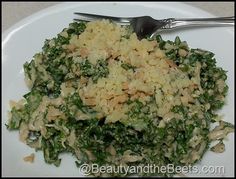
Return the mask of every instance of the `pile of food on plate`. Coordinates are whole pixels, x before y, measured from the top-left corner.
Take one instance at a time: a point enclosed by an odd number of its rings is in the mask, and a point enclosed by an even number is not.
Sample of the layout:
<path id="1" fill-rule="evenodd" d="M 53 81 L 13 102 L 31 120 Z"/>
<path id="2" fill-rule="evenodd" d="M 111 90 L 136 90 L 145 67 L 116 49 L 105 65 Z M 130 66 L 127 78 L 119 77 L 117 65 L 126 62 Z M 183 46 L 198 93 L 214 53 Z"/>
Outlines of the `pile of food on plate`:
<path id="1" fill-rule="evenodd" d="M 20 140 L 36 150 L 42 150 L 46 162 L 59 167 L 61 160 L 59 155 L 64 152 L 72 153 L 77 159 L 76 163 L 79 167 L 83 163 L 92 164 L 118 166 L 139 166 L 149 164 L 154 164 L 158 166 L 165 166 L 169 164 L 176 166 L 190 165 L 199 161 L 208 149 L 220 153 L 224 151 L 224 145 L 223 140 L 227 134 L 234 131 L 234 126 L 222 120 L 216 112 L 224 105 L 228 87 L 226 83 L 226 71 L 216 65 L 216 61 L 212 52 L 199 49 L 190 49 L 185 41 L 181 41 L 177 36 L 174 41 L 163 40 L 159 34 L 155 39 L 147 39 L 138 40 L 136 35 L 128 28 L 105 20 L 100 21 L 72 23 L 54 38 L 50 40 L 46 40 L 41 52 L 35 54 L 32 60 L 24 64 L 25 80 L 31 92 L 24 95 L 22 100 L 15 102 L 11 101 L 11 108 L 9 120 L 7 126 L 9 130 L 19 130 Z M 160 175 L 170 176 L 175 173 L 156 173 Z M 210 148 L 211 141 L 219 141 L 216 145 Z M 211 131 L 212 123 L 220 123 Z M 138 173 L 138 175 L 150 175 L 143 173 Z M 110 173 L 110 175 L 123 175 Z"/>

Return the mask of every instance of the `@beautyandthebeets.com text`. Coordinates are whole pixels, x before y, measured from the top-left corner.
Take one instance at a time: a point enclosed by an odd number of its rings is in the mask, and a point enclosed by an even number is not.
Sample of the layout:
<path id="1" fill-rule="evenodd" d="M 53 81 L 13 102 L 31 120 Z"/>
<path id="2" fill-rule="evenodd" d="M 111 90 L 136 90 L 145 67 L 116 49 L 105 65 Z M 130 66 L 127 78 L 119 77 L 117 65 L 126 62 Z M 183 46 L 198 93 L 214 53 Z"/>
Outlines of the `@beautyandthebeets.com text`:
<path id="1" fill-rule="evenodd" d="M 110 165 L 100 166 L 97 164 L 90 164 L 92 165 L 86 164 L 82 164 L 79 168 L 81 173 L 85 175 L 96 174 L 121 174 L 119 175 L 135 174 L 139 173 L 146 174 L 167 173 L 173 174 L 174 173 L 178 175 L 179 174 L 183 175 L 188 174 L 224 174 L 225 170 L 224 166 L 222 166 L 204 165 L 200 167 L 194 166 L 188 165 L 190 166 L 175 166 L 172 164 L 170 164 L 166 166 L 158 166 L 154 164 L 143 165 L 135 166 L 129 166 L 125 165 L 113 166 Z"/>

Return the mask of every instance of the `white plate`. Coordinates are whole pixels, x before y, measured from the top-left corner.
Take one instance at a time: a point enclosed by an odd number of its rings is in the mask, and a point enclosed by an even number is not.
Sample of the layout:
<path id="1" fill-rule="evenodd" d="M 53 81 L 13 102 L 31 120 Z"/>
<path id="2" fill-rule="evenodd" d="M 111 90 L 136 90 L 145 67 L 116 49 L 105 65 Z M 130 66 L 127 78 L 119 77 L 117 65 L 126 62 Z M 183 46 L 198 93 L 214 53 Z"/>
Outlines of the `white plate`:
<path id="1" fill-rule="evenodd" d="M 119 16 L 128 16 L 149 15 L 155 18 L 178 17 L 212 17 L 212 15 L 196 8 L 180 3 L 158 3 L 101 3 L 89 2 L 91 3 L 67 3 L 48 8 L 33 15 L 23 20 L 15 25 L 3 34 L 2 47 L 2 103 L 2 168 L 3 176 L 81 176 L 74 163 L 74 158 L 68 154 L 62 156 L 63 160 L 59 168 L 49 165 L 44 162 L 42 152 L 37 152 L 35 162 L 30 164 L 23 161 L 23 157 L 35 151 L 18 140 L 18 132 L 8 132 L 4 124 L 7 122 L 7 111 L 9 107 L 8 103 L 10 99 L 20 99 L 28 90 L 24 82 L 23 68 L 22 67 L 25 62 L 30 60 L 35 53 L 40 51 L 45 39 L 53 37 L 71 22 L 74 17 L 73 12 L 77 11 L 82 12 Z M 234 69 L 234 27 L 219 27 L 217 28 L 208 28 L 184 30 L 163 34 L 163 38 L 173 40 L 178 35 L 182 40 L 186 40 L 191 47 L 195 48 L 199 47 L 214 52 L 219 66 L 228 71 L 228 77 L 229 93 L 227 99 L 227 105 L 220 111 L 224 116 L 224 120 L 234 123 Z M 207 170 L 212 170 L 217 166 L 223 166 L 225 171 L 224 174 L 210 172 L 197 174 L 191 174 L 191 176 L 234 176 L 234 135 L 230 134 L 226 143 L 226 151 L 221 154 L 215 154 L 212 152 L 207 152 L 202 161 L 196 166 L 213 166 Z"/>

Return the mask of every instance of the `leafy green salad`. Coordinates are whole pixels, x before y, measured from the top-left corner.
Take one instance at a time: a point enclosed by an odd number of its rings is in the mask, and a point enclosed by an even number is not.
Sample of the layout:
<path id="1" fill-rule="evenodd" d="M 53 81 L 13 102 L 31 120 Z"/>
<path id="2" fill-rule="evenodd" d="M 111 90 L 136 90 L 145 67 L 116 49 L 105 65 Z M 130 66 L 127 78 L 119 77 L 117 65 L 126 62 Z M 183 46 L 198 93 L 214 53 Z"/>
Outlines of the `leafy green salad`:
<path id="1" fill-rule="evenodd" d="M 23 96 L 22 100 L 16 102 L 10 101 L 9 121 L 7 125 L 8 131 L 19 130 L 20 140 L 37 151 L 43 151 L 45 163 L 52 164 L 58 167 L 61 162 L 60 153 L 67 153 L 75 156 L 75 163 L 78 167 L 82 164 L 92 164 L 117 166 L 121 165 L 130 166 L 138 166 L 152 164 L 159 166 L 165 166 L 169 164 L 176 166 L 192 165 L 201 160 L 207 150 L 219 153 L 224 152 L 224 140 L 227 134 L 234 131 L 234 126 L 227 122 L 223 121 L 216 112 L 224 106 L 228 88 L 226 81 L 227 77 L 226 71 L 216 65 L 216 60 L 213 53 L 199 48 L 191 48 L 177 36 L 174 41 L 165 40 L 159 35 L 154 39 L 146 39 L 138 40 L 137 36 L 128 29 L 111 22 L 104 20 L 102 21 L 72 23 L 54 38 L 46 40 L 41 52 L 35 54 L 32 60 L 24 64 L 25 81 L 30 91 Z M 144 173 L 137 173 L 137 175 L 154 175 L 171 176 L 176 173 L 159 172 L 150 174 Z M 218 141 L 216 145 L 210 148 L 210 144 L 214 141 Z M 213 130 L 211 125 L 220 123 Z M 123 174 L 111 173 L 109 175 L 118 176 Z"/>

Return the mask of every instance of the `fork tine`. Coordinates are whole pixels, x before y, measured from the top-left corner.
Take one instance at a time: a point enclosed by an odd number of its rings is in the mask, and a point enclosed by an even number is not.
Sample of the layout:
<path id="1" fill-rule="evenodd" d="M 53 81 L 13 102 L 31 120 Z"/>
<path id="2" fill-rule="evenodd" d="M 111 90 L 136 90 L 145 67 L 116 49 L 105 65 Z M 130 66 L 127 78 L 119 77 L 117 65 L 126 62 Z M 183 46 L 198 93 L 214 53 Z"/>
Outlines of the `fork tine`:
<path id="1" fill-rule="evenodd" d="M 126 24 L 130 24 L 130 23 L 133 18 L 129 18 L 125 17 L 126 18 L 121 17 L 107 16 L 103 15 L 89 14 L 85 13 L 81 13 L 75 12 L 74 14 L 81 16 L 83 18 L 73 19 L 78 21 L 79 20 L 89 21 L 101 19 L 108 19 L 118 23 Z"/>
<path id="2" fill-rule="evenodd" d="M 84 18 L 75 18 L 72 20 L 80 22 L 82 21 L 89 22 L 96 20 L 98 20 L 98 17 L 97 19 L 93 18 L 95 19 L 90 18 L 86 18 L 82 17 Z M 121 25 L 126 26 L 131 24 L 127 22 L 122 22 L 114 21 L 113 19 L 113 23 L 114 22 Z"/>
<path id="3" fill-rule="evenodd" d="M 92 21 L 92 19 L 84 18 L 78 18 L 80 19 L 77 18 L 72 19 L 75 21 L 83 21 L 88 22 Z"/>

